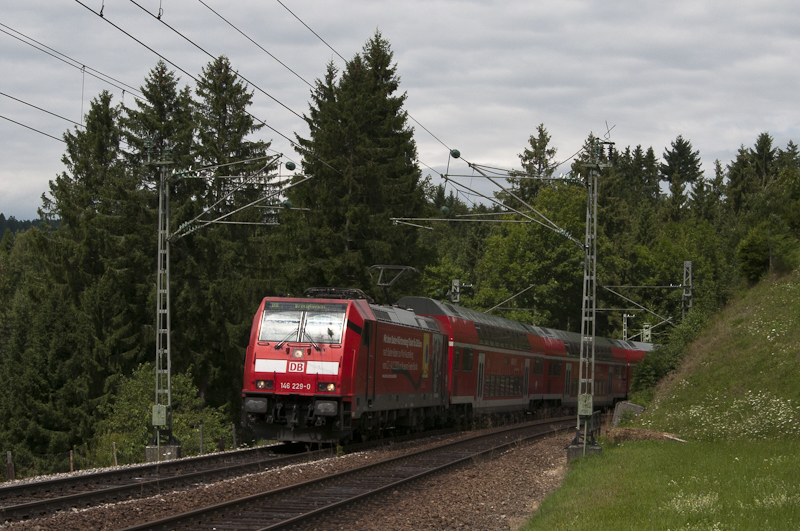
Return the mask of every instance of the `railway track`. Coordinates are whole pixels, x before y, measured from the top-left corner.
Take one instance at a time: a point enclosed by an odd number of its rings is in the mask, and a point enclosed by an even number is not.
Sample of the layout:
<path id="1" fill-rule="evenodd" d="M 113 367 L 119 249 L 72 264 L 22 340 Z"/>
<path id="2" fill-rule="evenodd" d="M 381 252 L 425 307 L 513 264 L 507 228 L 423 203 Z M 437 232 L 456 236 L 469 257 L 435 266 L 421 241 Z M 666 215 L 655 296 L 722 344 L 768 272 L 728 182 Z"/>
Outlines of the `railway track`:
<path id="1" fill-rule="evenodd" d="M 258 472 L 269 469 L 326 457 L 332 455 L 332 449 L 319 450 L 293 455 L 278 455 L 269 447 L 255 448 L 117 469 L 45 480 L 21 483 L 0 487 L 0 523 L 16 521 L 45 516 L 64 509 L 84 508 L 96 505 L 146 497 L 190 486 Z"/>
<path id="2" fill-rule="evenodd" d="M 335 511 L 374 495 L 398 488 L 404 484 L 464 463 L 479 457 L 495 454 L 524 441 L 534 440 L 575 426 L 572 416 L 530 423 L 438 445 L 434 447 L 320 478 L 218 504 L 127 528 L 123 531 L 206 529 L 223 530 L 250 530 L 269 531 L 289 528 L 310 519 L 323 517 L 327 513 Z"/>

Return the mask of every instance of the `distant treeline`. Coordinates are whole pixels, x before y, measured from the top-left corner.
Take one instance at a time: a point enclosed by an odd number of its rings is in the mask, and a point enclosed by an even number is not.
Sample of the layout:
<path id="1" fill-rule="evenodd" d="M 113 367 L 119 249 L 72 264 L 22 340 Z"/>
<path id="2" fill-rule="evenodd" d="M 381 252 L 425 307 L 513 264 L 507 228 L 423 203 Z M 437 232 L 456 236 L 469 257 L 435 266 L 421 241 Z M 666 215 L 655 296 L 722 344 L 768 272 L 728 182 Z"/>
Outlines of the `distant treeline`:
<path id="1" fill-rule="evenodd" d="M 6 218 L 4 214 L 0 212 L 0 238 L 4 235 L 7 229 L 14 233 L 15 233 L 27 230 L 35 226 L 39 226 L 42 220 L 38 219 L 34 220 L 18 220 L 13 216 Z"/>

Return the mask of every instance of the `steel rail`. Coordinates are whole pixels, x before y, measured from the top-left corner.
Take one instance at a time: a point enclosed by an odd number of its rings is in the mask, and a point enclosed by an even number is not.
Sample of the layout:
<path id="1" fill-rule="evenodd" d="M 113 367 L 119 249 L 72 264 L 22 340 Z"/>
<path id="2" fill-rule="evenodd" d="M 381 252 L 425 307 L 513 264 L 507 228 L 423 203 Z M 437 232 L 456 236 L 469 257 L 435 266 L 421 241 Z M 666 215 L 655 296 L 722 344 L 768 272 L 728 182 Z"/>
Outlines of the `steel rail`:
<path id="1" fill-rule="evenodd" d="M 288 464 L 320 458 L 332 454 L 330 449 L 285 456 L 265 452 L 264 447 L 169 461 L 86 474 L 0 487 L 0 523 L 27 519 L 47 515 L 60 510 L 149 496 L 188 484 L 242 475 Z M 45 495 L 46 499 L 35 499 Z"/>
<path id="2" fill-rule="evenodd" d="M 64 509 L 85 508 L 101 504 L 146 497 L 194 483 L 211 481 L 254 473 L 291 464 L 334 456 L 335 448 L 320 449 L 282 457 L 270 451 L 281 449 L 282 445 L 275 445 L 165 461 L 96 472 L 0 486 L 0 523 L 25 520 L 45 516 Z M 389 444 L 394 444 L 419 438 L 453 433 L 453 429 L 442 429 L 422 434 L 405 435 L 350 445 L 343 449 L 347 453 L 362 451 Z"/>
<path id="3" fill-rule="evenodd" d="M 288 528 L 308 519 L 316 517 L 387 490 L 479 457 L 492 454 L 528 439 L 538 438 L 558 431 L 573 429 L 572 417 L 543 420 L 451 442 L 324 477 L 252 495 L 129 527 L 122 531 L 140 531 L 158 529 L 197 529 L 203 523 L 218 529 L 229 529 L 269 531 Z M 491 441 L 501 436 L 510 437 L 513 433 L 536 429 L 536 433 L 517 437 L 498 446 Z M 434 463 L 423 464 L 413 462 L 430 458 Z M 478 448 L 470 450 L 468 445 L 482 445 Z M 261 527 L 268 520 L 274 521 L 266 527 Z M 247 525 L 242 521 L 262 523 Z M 445 456 L 444 460 L 437 461 L 438 456 Z M 269 506 L 270 501 L 275 503 L 274 509 Z"/>

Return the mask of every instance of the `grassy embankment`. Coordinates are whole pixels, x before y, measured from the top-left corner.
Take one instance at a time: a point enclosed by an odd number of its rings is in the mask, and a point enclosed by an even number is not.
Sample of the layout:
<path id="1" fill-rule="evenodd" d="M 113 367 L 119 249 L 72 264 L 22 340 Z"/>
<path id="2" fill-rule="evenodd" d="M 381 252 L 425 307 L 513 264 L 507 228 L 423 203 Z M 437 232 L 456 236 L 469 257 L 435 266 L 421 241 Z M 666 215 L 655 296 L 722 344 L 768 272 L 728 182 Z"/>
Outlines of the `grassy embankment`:
<path id="1" fill-rule="evenodd" d="M 800 530 L 800 271 L 777 281 L 766 281 L 745 293 L 711 321 L 699 339 L 691 345 L 678 370 L 660 385 L 648 411 L 630 426 L 670 432 L 689 442 L 644 442 L 604 443 L 603 454 L 574 460 L 561 488 L 546 499 L 523 531 L 563 529 L 576 530 Z"/>

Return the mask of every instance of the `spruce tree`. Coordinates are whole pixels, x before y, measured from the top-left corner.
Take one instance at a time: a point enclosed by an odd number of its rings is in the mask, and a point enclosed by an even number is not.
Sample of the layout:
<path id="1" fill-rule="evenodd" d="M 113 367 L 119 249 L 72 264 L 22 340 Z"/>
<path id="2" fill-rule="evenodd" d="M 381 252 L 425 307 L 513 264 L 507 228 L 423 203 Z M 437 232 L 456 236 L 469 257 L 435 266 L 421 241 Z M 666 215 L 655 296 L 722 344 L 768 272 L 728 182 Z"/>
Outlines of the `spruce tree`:
<path id="1" fill-rule="evenodd" d="M 169 71 L 164 61 L 160 60 L 149 73 L 144 84 L 140 89 L 145 98 L 136 100 L 136 108 L 126 109 L 122 122 L 124 138 L 129 148 L 125 155 L 131 169 L 136 170 L 144 167 L 147 153 L 146 144 L 147 140 L 152 141 L 152 150 L 156 157 L 165 152 L 167 147 L 171 149 L 174 170 L 185 169 L 193 164 L 194 138 L 195 127 L 192 112 L 191 92 L 188 86 L 178 90 L 179 79 L 173 71 Z M 146 173 L 153 186 L 159 177 L 157 168 L 150 167 Z"/>
<path id="2" fill-rule="evenodd" d="M 27 233 L 20 251 L 36 257 L 36 266 L 27 273 L 28 280 L 17 286 L 9 313 L 10 327 L 3 370 L 3 386 L 16 404 L 25 406 L 7 409 L 11 416 L 2 419 L 2 429 L 34 453 L 63 452 L 88 440 L 93 435 L 96 407 L 112 398 L 114 378 L 142 361 L 142 301 L 147 295 L 142 290 L 142 264 L 151 260 L 152 250 L 142 248 L 137 225 L 137 214 L 142 209 L 141 190 L 125 170 L 120 150 L 119 108 L 111 104 L 111 94 L 104 92 L 93 100 L 82 130 L 67 131 L 64 136 L 67 147 L 62 160 L 66 168 L 50 185 L 50 196 L 45 198 L 39 215 L 59 225 L 46 234 L 37 228 Z"/>
<path id="3" fill-rule="evenodd" d="M 299 263 L 308 264 L 295 284 L 299 288 L 309 284 L 356 287 L 372 291 L 367 269 L 374 264 L 422 266 L 428 259 L 418 245 L 416 229 L 391 224 L 391 217 L 413 217 L 422 214 L 425 204 L 412 129 L 407 126 L 407 113 L 402 109 L 407 95 L 398 93 L 399 81 L 389 43 L 377 31 L 360 53 L 347 63 L 339 79 L 337 69 L 330 63 L 323 79 L 316 82 L 308 117 L 309 138 L 298 137 L 304 172 L 315 177 L 308 185 L 293 189 L 289 195 L 296 205 L 312 209 L 296 226 L 306 238 L 297 249 Z"/>
<path id="4" fill-rule="evenodd" d="M 243 175 L 264 165 L 264 161 L 241 162 L 258 157 L 263 157 L 268 144 L 260 141 L 248 140 L 248 136 L 263 128 L 263 124 L 257 123 L 253 117 L 247 110 L 252 103 L 253 93 L 238 76 L 226 56 L 220 56 L 204 67 L 198 81 L 196 90 L 199 100 L 195 105 L 194 118 L 198 134 L 198 139 L 194 154 L 195 162 L 201 166 L 218 165 L 240 162 L 217 171 L 215 175 Z M 228 179 L 218 179 L 209 184 L 206 199 L 206 205 L 212 205 L 232 190 Z M 249 195 L 243 190 L 238 195 L 252 197 L 252 188 Z M 225 211 L 225 206 L 218 206 L 217 212 Z"/>
<path id="5" fill-rule="evenodd" d="M 261 298 L 267 294 L 264 279 L 269 270 L 260 268 L 267 250 L 252 242 L 263 230 L 250 226 L 213 224 L 177 241 L 172 247 L 172 297 L 173 362 L 176 373 L 191 370 L 202 398 L 214 406 L 226 406 L 231 414 L 238 409 L 244 354 L 253 313 Z M 198 135 L 192 154 L 195 166 L 227 165 L 212 172 L 214 177 L 247 176 L 265 166 L 264 156 L 269 143 L 249 138 L 262 127 L 248 111 L 253 93 L 238 76 L 226 56 L 221 56 L 204 67 L 196 88 L 198 99 L 193 106 L 193 120 Z M 205 180 L 189 178 L 177 181 L 177 186 L 194 186 L 195 193 L 177 201 L 173 229 L 182 221 L 192 219 L 206 209 L 211 209 L 202 219 L 212 219 L 231 212 L 264 194 L 263 179 L 253 180 L 242 186 L 243 179 L 215 178 Z M 223 221 L 260 221 L 264 218 L 261 210 L 251 207 Z"/>
<path id="6" fill-rule="evenodd" d="M 671 144 L 671 149 L 665 149 L 663 156 L 665 162 L 659 165 L 659 170 L 663 181 L 671 184 L 677 182 L 692 185 L 702 175 L 699 151 L 693 151 L 691 143 L 680 135 Z"/>
<path id="7" fill-rule="evenodd" d="M 524 149 L 523 153 L 518 155 L 524 171 L 527 175 L 512 178 L 508 180 L 512 185 L 512 191 L 522 199 L 529 203 L 535 198 L 541 188 L 548 184 L 542 180 L 552 177 L 556 168 L 555 157 L 558 150 L 550 145 L 551 138 L 543 123 L 536 128 L 537 134 L 529 136 L 529 146 Z"/>

